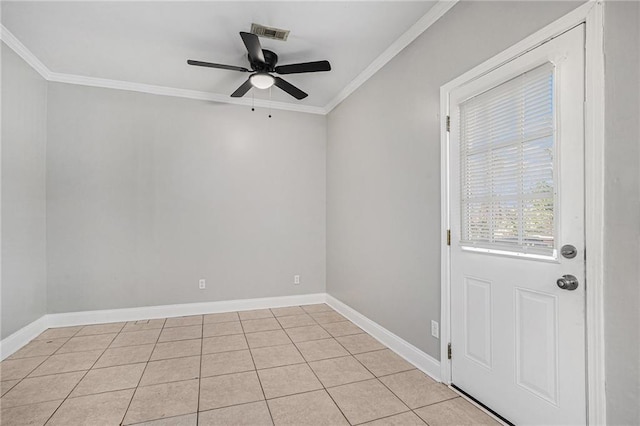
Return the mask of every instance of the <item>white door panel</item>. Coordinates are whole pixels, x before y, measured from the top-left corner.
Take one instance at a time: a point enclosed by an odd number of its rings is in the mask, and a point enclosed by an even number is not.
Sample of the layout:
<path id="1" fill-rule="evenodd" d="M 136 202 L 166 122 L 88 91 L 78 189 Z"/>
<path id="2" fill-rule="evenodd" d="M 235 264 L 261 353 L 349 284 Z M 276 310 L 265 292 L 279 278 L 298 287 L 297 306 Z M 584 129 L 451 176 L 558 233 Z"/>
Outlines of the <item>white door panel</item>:
<path id="1" fill-rule="evenodd" d="M 463 285 L 464 301 L 464 329 L 463 334 L 465 338 L 464 346 L 465 356 L 470 359 L 489 369 L 492 369 L 492 319 L 491 292 L 492 282 L 468 276 L 465 276 Z"/>
<path id="2" fill-rule="evenodd" d="M 450 92 L 451 304 L 452 383 L 515 424 L 550 425 L 586 424 L 584 236 L 584 25 L 581 25 L 498 68 Z M 539 125 L 538 120 L 549 120 L 548 105 L 552 105 L 551 133 L 529 136 L 526 131 Z M 580 283 L 576 291 L 563 290 L 556 285 L 556 280 L 566 274 L 574 275 Z M 511 107 L 494 107 L 520 87 L 525 87 Z M 566 243 L 576 247 L 578 255 L 570 260 L 560 255 L 560 248 Z M 496 171 L 483 178 L 483 167 L 496 167 Z M 549 104 L 540 88 L 549 83 Z M 513 121 L 521 124 L 511 133 L 505 128 Z M 477 105 L 486 105 L 490 110 L 485 117 Z M 493 123 L 500 123 L 491 133 L 486 130 Z M 545 167 L 545 154 L 553 160 Z M 475 136 L 487 133 L 487 140 Z"/>
<path id="3" fill-rule="evenodd" d="M 558 366 L 557 357 L 558 346 L 557 331 L 558 326 L 557 319 L 558 296 L 532 291 L 527 289 L 515 288 L 515 343 L 516 383 L 520 386 L 556 405 L 557 401 Z"/>

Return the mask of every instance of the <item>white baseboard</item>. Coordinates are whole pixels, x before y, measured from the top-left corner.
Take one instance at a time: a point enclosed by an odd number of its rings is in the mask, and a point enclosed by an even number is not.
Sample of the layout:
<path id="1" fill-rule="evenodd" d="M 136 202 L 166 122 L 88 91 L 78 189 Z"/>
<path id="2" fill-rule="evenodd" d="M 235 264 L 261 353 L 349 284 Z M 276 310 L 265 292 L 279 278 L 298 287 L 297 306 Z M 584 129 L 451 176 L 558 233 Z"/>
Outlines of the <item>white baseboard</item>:
<path id="1" fill-rule="evenodd" d="M 327 296 L 323 293 L 314 294 L 298 295 L 249 299 L 168 305 L 118 309 L 77 312 L 53 314 L 48 315 L 48 327 L 59 327 L 102 323 L 132 321 L 147 319 L 162 318 L 248 310 L 312 304 L 325 303 Z"/>
<path id="2" fill-rule="evenodd" d="M 326 303 L 386 346 L 435 380 L 441 381 L 440 373 L 441 371 L 440 362 L 422 351 L 388 330 L 332 296 L 327 294 L 326 297 Z"/>
<path id="3" fill-rule="evenodd" d="M 3 360 L 14 353 L 32 340 L 48 328 L 47 315 L 43 315 L 43 316 L 5 338 L 0 341 L 0 360 Z"/>
<path id="4" fill-rule="evenodd" d="M 132 308 L 49 314 L 45 315 L 0 341 L 0 360 L 3 360 L 14 353 L 48 328 L 115 322 L 133 321 L 147 319 L 175 317 L 180 316 L 248 310 L 313 304 L 326 302 L 326 294 L 322 293 L 312 294 L 224 301 L 153 306 Z"/>
<path id="5" fill-rule="evenodd" d="M 440 362 L 337 299 L 325 293 L 312 294 L 211 302 L 155 306 L 52 314 L 45 315 L 0 341 L 0 359 L 4 359 L 14 353 L 48 328 L 102 323 L 132 321 L 138 320 L 237 311 L 326 303 L 416 367 L 436 380 L 440 381 Z"/>

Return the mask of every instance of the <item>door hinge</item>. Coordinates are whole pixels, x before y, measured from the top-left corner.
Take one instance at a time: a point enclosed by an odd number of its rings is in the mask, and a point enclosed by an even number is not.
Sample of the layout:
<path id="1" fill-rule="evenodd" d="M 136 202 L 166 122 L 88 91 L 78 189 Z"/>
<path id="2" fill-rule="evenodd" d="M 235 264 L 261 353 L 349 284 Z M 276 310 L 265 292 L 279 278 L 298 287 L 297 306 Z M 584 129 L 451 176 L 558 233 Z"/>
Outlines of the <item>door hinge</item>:
<path id="1" fill-rule="evenodd" d="M 452 359 L 452 346 L 450 342 L 448 345 L 447 353 L 448 359 Z"/>
<path id="2" fill-rule="evenodd" d="M 447 116 L 446 119 L 446 131 L 449 132 L 450 132 L 450 116 Z"/>
<path id="3" fill-rule="evenodd" d="M 451 244 L 451 231 L 449 228 L 447 231 L 447 245 L 450 246 Z"/>

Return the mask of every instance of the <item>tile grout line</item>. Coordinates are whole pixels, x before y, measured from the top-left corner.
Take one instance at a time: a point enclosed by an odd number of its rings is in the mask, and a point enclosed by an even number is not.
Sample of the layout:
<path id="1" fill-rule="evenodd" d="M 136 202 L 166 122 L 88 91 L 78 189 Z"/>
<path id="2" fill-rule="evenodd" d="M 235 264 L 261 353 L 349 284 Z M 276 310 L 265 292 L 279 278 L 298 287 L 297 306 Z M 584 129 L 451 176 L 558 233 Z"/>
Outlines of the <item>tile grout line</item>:
<path id="1" fill-rule="evenodd" d="M 185 416 L 188 416 L 189 414 L 183 414 L 181 415 L 177 415 L 173 416 L 165 417 L 161 419 L 157 419 L 155 420 L 138 422 L 127 425 L 128 426 L 138 426 L 147 424 L 150 422 L 155 422 L 159 420 L 174 419 Z M 190 414 L 194 414 L 195 413 L 190 413 Z"/>
<path id="2" fill-rule="evenodd" d="M 280 345 L 266 346 L 269 347 L 274 347 L 292 344 L 296 350 L 301 356 L 304 362 L 300 363 L 288 364 L 284 366 L 295 365 L 300 365 L 304 364 L 307 366 L 323 389 L 336 406 L 347 423 L 351 424 L 346 417 L 342 410 L 335 401 L 328 391 L 311 366 L 306 358 L 301 352 L 296 343 L 292 341 L 285 328 L 283 326 L 282 329 L 290 340 L 290 343 Z M 318 389 L 296 393 L 289 395 L 283 395 L 275 398 L 267 399 L 263 389 L 262 389 L 266 404 L 271 417 L 272 423 L 275 424 L 268 402 L 270 400 L 308 393 L 315 392 L 321 389 Z M 307 313 L 314 321 L 319 326 L 324 329 L 320 323 L 308 313 Z M 282 366 L 277 366 L 273 367 L 267 368 L 261 370 L 266 370 L 284 367 Z M 257 375 L 258 370 L 256 366 L 256 373 L 262 388 L 262 384 L 258 373 Z M 282 325 L 274 313 L 277 322 L 282 326 Z M 253 360 L 253 355 L 250 349 L 251 356 Z M 327 339 L 316 339 L 319 340 L 329 340 Z M 294 329 L 298 327 L 290 327 Z M 311 324 L 306 326 L 313 326 Z M 259 347 L 254 349 L 260 349 Z M 254 368 L 255 366 L 255 360 L 254 362 Z"/>
<path id="3" fill-rule="evenodd" d="M 395 416 L 403 414 L 412 413 L 411 409 L 407 410 L 409 411 L 404 411 L 400 413 L 397 413 L 382 417 L 376 419 L 354 424 L 351 426 L 359 426 L 367 424 L 367 423 L 381 420 L 388 419 Z M 420 420 L 424 422 L 421 417 Z M 427 426 L 429 426 L 428 423 Z"/>
<path id="4" fill-rule="evenodd" d="M 14 361 L 33 358 L 43 356 L 46 358 L 30 371 L 26 375 L 20 379 L 8 390 L 1 396 L 3 397 L 16 387 L 23 381 L 28 378 L 31 373 L 41 365 L 45 362 L 49 360 L 58 350 L 79 332 L 85 327 L 83 326 L 73 334 L 65 339 L 68 339 L 57 349 L 49 355 L 41 355 L 11 359 L 11 356 L 6 360 L 1 362 L 10 361 Z M 29 405 L 33 404 L 24 404 L 6 408 L 19 407 Z M 38 341 L 37 337 L 28 342 L 28 344 L 32 342 Z M 56 340 L 54 339 L 40 339 L 44 341 L 49 340 Z M 51 402 L 57 400 L 51 400 L 49 401 L 42 401 L 45 402 Z M 43 333 L 49 330 L 49 328 L 43 332 Z M 61 405 L 64 400 L 62 400 Z"/>
<path id="5" fill-rule="evenodd" d="M 25 379 L 45 362 L 49 360 L 49 358 L 53 355 L 43 355 L 41 356 L 46 357 L 32 369 L 28 371 L 28 372 L 24 377 L 16 379 L 12 379 L 2 380 L 3 381 L 17 380 L 17 382 L 8 390 L 4 393 L 6 394 L 9 392 L 18 385 Z M 15 361 L 25 359 L 29 359 L 27 358 L 19 358 L 14 360 Z M 29 357 L 32 358 L 37 358 L 35 357 Z M 39 377 L 41 376 L 36 376 Z"/>
<path id="6" fill-rule="evenodd" d="M 106 350 L 106 348 L 98 357 L 97 361 L 88 369 L 84 368 L 76 370 L 56 372 L 54 373 L 44 374 L 36 376 L 28 376 L 24 378 L 26 379 L 31 378 L 35 379 L 36 378 L 46 377 L 63 374 L 74 373 L 78 373 L 84 371 L 95 370 L 99 370 L 105 368 L 105 367 L 98 368 L 94 368 L 95 364 L 100 358 Z M 73 352 L 73 354 L 79 353 L 81 352 Z M 91 351 L 92 352 L 96 352 L 99 350 Z M 129 363 L 132 364 L 138 364 L 136 363 Z M 84 353 L 89 352 L 85 351 Z M 34 372 L 32 371 L 30 374 Z M 66 354 L 61 355 L 67 355 Z M 46 361 L 49 359 L 45 360 Z"/>
<path id="7" fill-rule="evenodd" d="M 415 410 L 423 408 L 429 406 L 438 404 L 455 398 L 457 397 L 448 398 L 444 400 L 438 401 L 433 403 L 418 407 L 414 409 L 408 406 L 408 404 L 383 382 L 380 378 L 387 377 L 398 374 L 413 370 L 420 371 L 417 367 L 409 363 L 412 367 L 412 369 L 400 371 L 398 372 L 377 376 L 370 370 L 352 353 L 352 357 L 359 363 L 368 371 L 386 388 L 412 412 L 422 421 L 428 425 L 426 421 L 415 412 Z M 385 349 L 375 350 L 366 352 L 358 353 L 357 355 L 379 351 L 390 350 L 387 346 Z M 437 385 L 439 383 L 434 381 L 433 385 Z M 401 412 L 396 414 L 402 414 Z"/>
<path id="8" fill-rule="evenodd" d="M 244 331 L 244 327 L 241 319 L 240 323 L 243 331 L 243 335 L 247 344 L 248 349 L 254 368 L 255 373 L 263 395 L 265 405 L 266 405 L 271 421 L 272 425 L 276 425 L 275 424 L 266 396 L 262 382 L 258 373 L 257 367 L 255 363 L 255 360 L 247 339 Z M 273 314 L 271 310 L 269 311 Z"/>
<path id="9" fill-rule="evenodd" d="M 55 352 L 50 355 L 41 355 L 26 357 L 12 359 L 8 359 L 1 362 L 10 361 L 15 361 L 19 360 L 30 359 L 44 356 L 48 358 L 55 355 L 57 356 L 61 355 L 65 355 L 75 353 L 81 353 L 92 352 L 102 350 L 100 349 L 81 350 L 69 352 L 56 353 L 57 351 L 63 347 L 59 347 Z M 120 333 L 108 333 L 111 334 L 117 334 L 114 338 L 109 344 L 109 346 L 105 349 L 116 349 L 132 347 L 143 346 L 151 344 L 151 343 L 140 344 L 114 347 L 110 347 L 110 345 Z M 81 337 L 91 337 L 89 336 L 78 336 Z M 154 331 L 152 330 L 144 330 L 147 331 Z"/>
<path id="10" fill-rule="evenodd" d="M 165 327 L 166 321 L 167 320 L 165 317 L 163 324 L 162 328 L 161 328 L 155 343 L 148 360 L 147 361 L 140 377 L 129 402 L 126 409 L 125 409 L 120 422 L 119 425 L 123 425 L 129 410 L 137 392 L 145 372 L 155 349 L 156 348 L 161 335 Z"/>
<path id="11" fill-rule="evenodd" d="M 334 340 L 344 348 L 347 353 L 346 355 L 342 355 L 332 356 L 325 358 L 315 360 L 311 360 L 307 362 L 314 362 L 332 359 L 343 358 L 341 357 L 351 356 L 355 358 L 357 354 L 358 355 L 369 353 L 373 352 L 387 350 L 385 349 L 381 349 L 353 354 L 340 344 L 341 343 L 334 338 L 326 338 L 324 339 L 310 340 L 316 342 L 322 340 Z M 299 343 L 305 343 L 308 341 L 298 342 Z M 297 347 L 297 343 L 293 344 Z M 412 369 L 418 369 L 413 367 Z M 378 377 L 375 374 L 374 377 Z M 273 345 L 276 346 L 281 346 L 279 345 Z M 405 371 L 410 371 L 408 370 L 402 370 Z M 395 373 L 389 373 L 392 374 L 397 374 Z M 306 361 L 306 356 L 305 359 Z M 382 377 L 384 376 L 379 376 Z"/>
<path id="12" fill-rule="evenodd" d="M 413 411 L 418 410 L 423 408 L 428 407 L 442 403 L 453 400 L 459 398 L 461 398 L 461 396 L 456 394 L 455 396 L 439 401 L 424 405 L 422 405 L 413 409 L 410 409 Z"/>
<path id="13" fill-rule="evenodd" d="M 414 408 L 409 407 L 407 403 L 401 398 L 380 379 L 386 377 L 414 370 L 419 371 L 423 374 L 419 369 L 412 365 L 413 368 L 409 370 L 405 370 L 397 372 L 379 376 L 377 376 L 372 372 L 358 359 L 354 357 L 354 358 L 378 380 L 385 387 L 408 408 L 410 412 L 414 413 L 422 421 L 428 425 L 428 423 L 420 416 L 415 411 L 422 408 L 435 405 L 458 398 L 460 396 L 456 396 Z M 385 418 L 390 417 L 395 415 L 402 414 L 409 411 L 405 411 L 406 412 L 398 413 L 390 416 L 382 417 Z M 439 384 L 439 382 L 434 382 L 431 386 L 435 386 Z"/>
<path id="14" fill-rule="evenodd" d="M 352 424 L 347 417 L 341 408 L 337 403 L 324 384 L 320 379 L 309 363 L 307 361 L 307 365 L 323 388 L 323 389 L 338 409 L 345 420 L 350 426 Z"/>
<path id="15" fill-rule="evenodd" d="M 84 397 L 97 395 L 101 395 L 115 392 L 119 392 L 127 390 L 134 390 L 138 387 L 130 387 L 120 389 L 103 391 L 86 394 L 73 397 L 68 397 L 64 399 L 68 399 L 72 400 L 77 399 Z M 10 407 L 5 407 L 7 408 L 24 407 L 30 405 L 36 405 L 42 403 L 57 401 L 63 399 L 53 399 L 55 400 L 50 400 L 24 404 L 14 406 Z M 128 365 L 143 364 L 141 363 L 136 363 L 134 364 L 126 364 Z M 175 381 L 167 383 L 175 383 Z M 61 374 L 66 374 L 65 372 Z M 141 386 L 144 387 L 146 386 Z"/>
<path id="16" fill-rule="evenodd" d="M 82 396 L 102 394 L 112 392 L 117 392 L 121 390 L 138 389 L 151 387 L 161 385 L 177 383 L 183 382 L 187 382 L 192 380 L 196 380 L 196 378 L 192 378 L 190 379 L 186 379 L 172 380 L 164 382 L 155 383 L 143 385 L 121 389 L 105 391 L 97 392 L 91 394 L 83 395 Z M 142 364 L 142 362 L 139 363 L 127 364 L 125 365 L 131 365 Z M 206 376 L 209 377 L 218 377 L 216 376 Z M 78 398 L 79 397 L 74 397 L 70 399 Z M 193 358 L 198 355 L 194 355 Z"/>
<path id="17" fill-rule="evenodd" d="M 46 342 L 48 340 L 52 340 L 50 341 L 57 340 L 66 339 L 65 342 L 56 349 L 51 353 L 47 355 L 43 354 L 44 355 L 39 355 L 27 356 L 19 358 L 12 358 L 20 351 L 17 351 L 5 360 L 16 360 L 20 359 L 33 358 L 41 356 L 45 356 L 49 357 L 55 355 L 59 349 L 63 346 L 70 340 L 77 335 L 76 334 L 82 330 L 82 327 L 72 335 L 67 337 L 54 338 L 46 339 L 37 339 L 38 336 L 27 343 L 22 349 L 28 345 L 35 342 L 40 341 Z M 45 332 L 49 330 L 48 328 Z"/>
<path id="18" fill-rule="evenodd" d="M 197 404 L 196 411 L 196 426 L 199 424 L 200 406 L 201 383 L 202 381 L 202 367 L 204 355 L 203 353 L 204 333 L 204 313 L 202 316 L 202 322 L 200 342 L 200 361 L 199 365 L 198 384 Z"/>
<path id="19" fill-rule="evenodd" d="M 302 354 L 296 343 L 292 341 L 293 345 L 298 352 L 302 357 L 306 365 L 312 373 L 318 382 L 322 387 L 326 395 L 328 395 L 347 423 L 351 424 L 344 413 L 340 407 L 328 391 L 324 384 L 313 369 L 310 364 L 306 357 Z M 318 325 L 330 335 L 332 334 L 326 330 L 311 314 L 307 313 L 314 321 Z M 306 393 L 315 392 L 316 390 L 305 392 Z M 298 393 L 293 395 L 298 395 L 302 393 Z M 322 338 L 317 340 L 323 340 Z"/>
<path id="20" fill-rule="evenodd" d="M 65 339 L 68 339 L 57 349 L 52 353 L 48 355 L 40 355 L 29 357 L 15 358 L 13 359 L 10 357 L 16 354 L 12 354 L 6 361 L 14 361 L 23 359 L 34 358 L 42 356 L 46 357 L 45 359 L 31 370 L 23 377 L 18 380 L 12 387 L 3 394 L 0 397 L 5 397 L 3 396 L 7 394 L 17 386 L 23 381 L 36 369 L 45 362 L 49 360 L 50 357 L 54 355 L 57 351 L 61 347 L 79 332 L 85 327 L 81 326 L 75 333 Z M 28 344 L 37 341 L 39 336 L 37 336 L 28 342 Z M 53 339 L 40 339 L 45 341 L 48 340 L 56 340 L 52 338 Z M 51 328 L 47 328 L 42 334 L 49 330 Z M 23 405 L 14 406 L 14 407 L 23 406 Z M 31 405 L 29 404 L 23 404 L 26 405 Z M 48 400 L 44 402 L 49 402 Z"/>
<path id="21" fill-rule="evenodd" d="M 112 340 L 108 343 L 100 355 L 96 359 L 96 360 L 92 365 L 82 376 L 63 400 L 60 404 L 54 411 L 47 419 L 44 424 L 46 425 L 53 417 L 67 400 L 73 392 L 87 375 L 100 358 L 109 347 L 109 346 L 115 339 L 119 333 L 116 333 Z M 64 345 L 64 344 L 54 352 L 51 356 L 55 355 Z M 71 337 L 76 337 L 76 336 L 84 327 Z M 72 339 L 70 338 L 65 344 Z"/>
<path id="22" fill-rule="evenodd" d="M 397 398 L 407 409 L 409 411 L 413 411 L 410 407 L 383 382 L 380 380 L 381 379 L 368 368 L 352 353 L 352 357 L 364 368 L 380 383 L 387 389 L 391 392 L 391 394 Z M 336 340 L 347 352 L 351 353 L 341 342 L 336 339 Z M 371 421 L 380 420 L 378 419 L 372 419 Z M 412 365 L 413 369 L 416 367 Z M 385 349 L 389 349 L 386 346 Z M 373 350 L 368 352 L 374 352 Z M 362 353 L 368 353 L 367 351 Z M 395 414 L 401 414 L 400 412 Z M 393 374 L 398 374 L 396 373 L 390 373 Z M 410 371 L 409 369 L 405 371 Z M 381 378 L 385 376 L 380 376 Z M 365 423 L 367 422 L 362 422 Z"/>
<path id="23" fill-rule="evenodd" d="M 267 399 L 266 401 L 272 401 L 276 400 L 290 397 L 300 395 L 312 393 L 321 391 L 324 389 L 315 389 L 311 390 L 303 391 L 291 394 L 283 395 Z"/>

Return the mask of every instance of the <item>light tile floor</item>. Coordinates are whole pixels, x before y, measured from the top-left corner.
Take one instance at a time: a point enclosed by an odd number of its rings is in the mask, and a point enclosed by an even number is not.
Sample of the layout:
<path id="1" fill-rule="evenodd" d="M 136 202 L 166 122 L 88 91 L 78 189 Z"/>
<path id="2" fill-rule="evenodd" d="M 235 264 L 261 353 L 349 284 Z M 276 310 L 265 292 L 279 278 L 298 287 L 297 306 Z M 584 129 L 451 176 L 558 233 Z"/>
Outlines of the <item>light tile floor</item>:
<path id="1" fill-rule="evenodd" d="M 443 385 L 434 381 L 326 305 L 301 306 L 141 321 L 49 329 L 0 364 L 1 396 L 0 425 L 152 425 L 157 426 L 234 425 L 425 425 L 499 424 Z"/>

